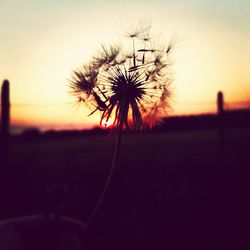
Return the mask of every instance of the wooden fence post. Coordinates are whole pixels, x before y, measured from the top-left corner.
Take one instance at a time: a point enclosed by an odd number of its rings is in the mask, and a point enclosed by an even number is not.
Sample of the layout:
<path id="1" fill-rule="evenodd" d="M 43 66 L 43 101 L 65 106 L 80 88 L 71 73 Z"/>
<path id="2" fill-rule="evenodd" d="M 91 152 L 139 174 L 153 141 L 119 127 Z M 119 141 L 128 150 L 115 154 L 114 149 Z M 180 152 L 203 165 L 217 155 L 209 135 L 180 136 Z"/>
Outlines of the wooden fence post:
<path id="1" fill-rule="evenodd" d="M 224 122 L 225 117 L 224 116 L 224 101 L 223 92 L 221 91 L 219 91 L 217 95 L 217 105 L 218 123 L 218 132 L 219 154 L 220 164 L 223 168 L 224 165 L 225 151 L 225 139 Z"/>
<path id="2" fill-rule="evenodd" d="M 4 80 L 2 85 L 1 92 L 1 132 L 0 136 L 1 138 L 0 149 L 1 163 L 4 165 L 0 168 L 5 168 L 8 164 L 8 154 L 9 142 L 10 122 L 10 97 L 9 82 L 8 80 Z"/>
<path id="3" fill-rule="evenodd" d="M 218 115 L 222 115 L 224 112 L 224 103 L 223 92 L 219 91 L 217 95 L 217 109 Z"/>

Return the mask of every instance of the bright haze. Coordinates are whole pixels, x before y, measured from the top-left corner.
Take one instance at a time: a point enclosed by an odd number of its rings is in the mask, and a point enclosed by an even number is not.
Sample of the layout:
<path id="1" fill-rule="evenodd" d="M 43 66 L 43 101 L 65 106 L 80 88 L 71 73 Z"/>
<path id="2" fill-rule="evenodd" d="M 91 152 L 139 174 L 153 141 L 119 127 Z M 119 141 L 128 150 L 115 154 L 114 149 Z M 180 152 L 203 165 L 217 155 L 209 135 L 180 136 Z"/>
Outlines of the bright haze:
<path id="1" fill-rule="evenodd" d="M 250 100 L 250 72 L 249 68 L 250 48 L 250 0 L 223 0 L 219 1 L 211 0 L 177 0 L 173 1 L 133 0 L 123 1 L 111 0 L 107 1 L 61 0 L 45 0 L 41 1 L 33 0 L 0 0 L 0 80 L 9 79 L 11 86 L 12 124 L 17 125 L 34 126 L 42 128 L 86 128 L 99 124 L 99 113 L 88 118 L 89 111 L 82 106 L 77 106 L 76 101 L 69 93 L 68 80 L 71 76 L 73 70 L 85 63 L 100 49 L 102 44 L 108 44 L 125 39 L 125 34 L 129 28 L 144 19 L 151 22 L 153 36 L 155 40 L 168 43 L 172 40 L 173 46 L 172 58 L 173 62 L 172 70 L 174 80 L 172 86 L 173 95 L 171 101 L 172 110 L 171 115 L 211 113 L 216 111 L 216 95 L 219 90 L 223 91 L 228 107 L 233 108 L 240 104 L 248 104 Z M 132 44 L 128 41 L 128 47 Z"/>

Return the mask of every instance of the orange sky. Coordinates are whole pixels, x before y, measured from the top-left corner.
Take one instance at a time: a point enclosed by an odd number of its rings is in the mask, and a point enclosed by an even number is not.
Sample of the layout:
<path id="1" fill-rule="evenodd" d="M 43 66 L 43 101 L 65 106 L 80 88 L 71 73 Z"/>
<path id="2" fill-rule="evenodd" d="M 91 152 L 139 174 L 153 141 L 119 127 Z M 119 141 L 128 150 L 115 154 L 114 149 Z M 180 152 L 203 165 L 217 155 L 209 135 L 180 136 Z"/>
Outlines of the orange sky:
<path id="1" fill-rule="evenodd" d="M 217 91 L 222 90 L 225 96 L 225 100 L 233 106 L 232 102 L 250 102 L 250 72 L 249 68 L 250 48 L 250 3 L 246 1 L 206 1 L 154 1 L 129 1 L 125 3 L 117 1 L 92 1 L 88 3 L 81 1 L 50 1 L 46 0 L 41 3 L 34 0 L 28 0 L 23 2 L 2 0 L 0 4 L 0 16 L 1 20 L 0 33 L 0 80 L 9 79 L 11 84 L 12 122 L 32 126 L 47 125 L 53 127 L 81 126 L 86 127 L 98 124 L 99 115 L 88 117 L 88 111 L 82 107 L 76 108 L 74 101 L 68 92 L 68 80 L 73 69 L 80 66 L 89 59 L 91 55 L 99 49 L 102 43 L 116 42 L 125 39 L 122 35 L 128 26 L 146 17 L 152 20 L 152 31 L 164 42 L 174 38 L 175 45 L 172 57 L 174 61 L 173 68 L 174 80 L 173 84 L 172 115 L 213 112 L 217 109 L 215 105 Z"/>

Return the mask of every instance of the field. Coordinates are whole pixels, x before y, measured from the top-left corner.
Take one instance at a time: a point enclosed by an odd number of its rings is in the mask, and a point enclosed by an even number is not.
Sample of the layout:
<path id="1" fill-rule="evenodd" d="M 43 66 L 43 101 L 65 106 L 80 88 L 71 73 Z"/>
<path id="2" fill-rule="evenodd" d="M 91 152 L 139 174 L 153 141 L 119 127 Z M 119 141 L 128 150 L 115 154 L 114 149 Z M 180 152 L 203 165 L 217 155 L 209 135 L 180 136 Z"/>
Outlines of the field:
<path id="1" fill-rule="evenodd" d="M 102 204 L 87 232 L 86 238 L 89 249 L 223 249 L 244 249 L 249 238 L 250 180 L 249 160 L 250 146 L 250 129 L 229 129 L 224 131 L 223 137 L 218 130 L 209 130 L 131 135 L 124 135 L 116 168 L 110 186 Z M 64 186 L 68 193 L 63 213 L 86 223 L 99 197 L 112 162 L 115 140 L 112 135 L 95 136 L 58 138 L 54 139 L 42 138 L 26 140 L 13 140 L 10 146 L 9 173 L 8 190 L 4 196 L 5 200 L 2 210 L 3 217 L 11 217 L 44 212 L 50 209 L 49 200 L 49 188 L 57 182 Z"/>

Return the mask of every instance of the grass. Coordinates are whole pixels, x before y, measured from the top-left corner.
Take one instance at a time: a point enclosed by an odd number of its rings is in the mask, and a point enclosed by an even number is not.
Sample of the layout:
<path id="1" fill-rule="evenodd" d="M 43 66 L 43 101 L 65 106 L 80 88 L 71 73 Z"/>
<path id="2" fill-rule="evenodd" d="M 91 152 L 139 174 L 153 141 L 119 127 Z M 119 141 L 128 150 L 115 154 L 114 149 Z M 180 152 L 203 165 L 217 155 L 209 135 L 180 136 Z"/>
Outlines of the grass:
<path id="1" fill-rule="evenodd" d="M 98 160 L 105 158 L 108 156 L 112 156 L 114 145 L 114 137 L 105 135 L 103 136 L 99 136 L 61 139 L 53 140 L 52 139 L 39 141 L 30 141 L 23 143 L 16 142 L 11 145 L 11 160 L 20 162 L 24 158 L 33 158 L 33 165 L 39 164 L 39 161 L 44 160 L 48 160 L 47 166 L 51 158 L 55 158 L 60 159 L 64 162 L 73 155 L 85 158 L 85 162 L 92 163 Z M 217 136 L 216 131 L 203 131 L 201 132 L 189 132 L 165 134 L 160 134 L 130 135 L 124 137 L 121 151 L 131 154 L 136 151 L 140 156 L 140 151 L 143 155 L 145 150 L 150 150 L 153 154 L 160 150 L 160 151 L 165 148 L 171 148 L 178 151 L 175 153 L 179 154 L 179 147 L 184 147 L 190 144 L 197 145 L 200 149 L 199 144 L 217 143 Z M 93 156 L 94 155 L 98 156 L 95 160 Z M 171 158 L 175 158 L 174 154 Z"/>
<path id="2" fill-rule="evenodd" d="M 249 222 L 249 168 L 248 164 L 249 160 L 250 130 L 246 129 L 225 130 L 225 150 L 224 159 L 220 155 L 220 148 L 218 142 L 218 130 L 207 130 L 172 133 L 132 135 L 124 136 L 119 156 L 116 170 L 106 197 L 89 230 L 90 245 L 95 249 L 165 249 L 230 249 L 239 248 L 246 240 L 243 236 L 248 233 L 245 228 Z M 44 185 L 49 182 L 63 182 L 68 186 L 70 193 L 69 199 L 64 211 L 66 215 L 86 221 L 96 203 L 104 184 L 113 157 L 114 141 L 113 136 L 91 136 L 93 137 L 51 139 L 25 142 L 13 142 L 10 151 L 10 163 L 12 171 L 12 181 L 9 195 L 12 199 L 4 216 L 15 216 L 41 212 L 46 201 L 44 197 Z"/>

